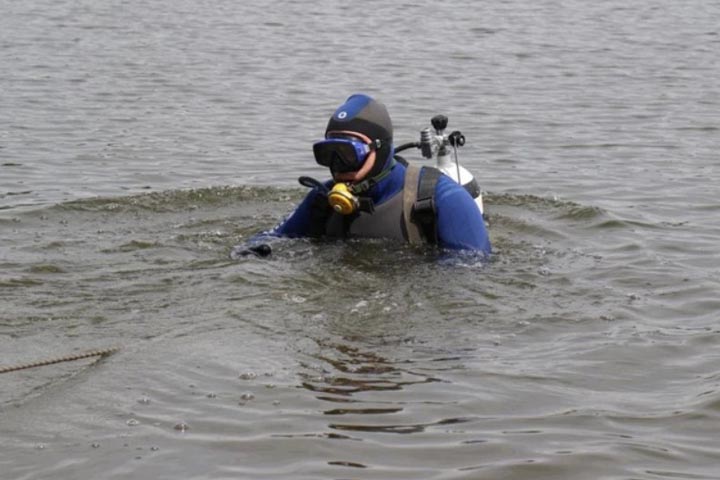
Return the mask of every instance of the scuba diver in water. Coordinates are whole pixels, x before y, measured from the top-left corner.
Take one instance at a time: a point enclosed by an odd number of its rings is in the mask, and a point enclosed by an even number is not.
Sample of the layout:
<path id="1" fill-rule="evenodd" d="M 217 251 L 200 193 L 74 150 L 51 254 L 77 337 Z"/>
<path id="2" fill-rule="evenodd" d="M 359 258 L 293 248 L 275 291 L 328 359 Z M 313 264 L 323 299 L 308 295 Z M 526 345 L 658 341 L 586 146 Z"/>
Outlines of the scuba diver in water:
<path id="1" fill-rule="evenodd" d="M 264 242 L 270 237 L 353 238 L 388 238 L 415 244 L 434 244 L 444 249 L 472 251 L 487 255 L 492 251 L 482 213 L 466 188 L 435 168 L 409 166 L 402 158 L 395 155 L 392 121 L 384 105 L 365 94 L 356 94 L 349 97 L 332 115 L 327 125 L 325 139 L 313 144 L 316 163 L 330 169 L 332 180 L 325 183 L 306 177 L 300 177 L 300 183 L 312 189 L 291 215 L 274 228 L 252 237 L 247 243 L 234 247 L 231 253 L 232 259 L 247 255 L 268 256 L 272 249 Z"/>

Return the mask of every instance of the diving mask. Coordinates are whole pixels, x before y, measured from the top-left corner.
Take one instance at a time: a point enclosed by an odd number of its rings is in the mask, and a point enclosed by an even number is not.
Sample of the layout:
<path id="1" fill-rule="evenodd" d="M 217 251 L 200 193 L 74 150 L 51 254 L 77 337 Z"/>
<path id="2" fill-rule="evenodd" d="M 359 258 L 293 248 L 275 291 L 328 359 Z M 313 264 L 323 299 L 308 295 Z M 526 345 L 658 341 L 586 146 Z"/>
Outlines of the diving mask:
<path id="1" fill-rule="evenodd" d="M 353 172 L 360 169 L 370 153 L 380 147 L 381 142 L 377 140 L 369 144 L 350 136 L 345 136 L 341 137 L 331 137 L 316 143 L 313 146 L 313 150 L 316 161 L 319 165 L 330 168 L 332 173 L 340 173 Z"/>

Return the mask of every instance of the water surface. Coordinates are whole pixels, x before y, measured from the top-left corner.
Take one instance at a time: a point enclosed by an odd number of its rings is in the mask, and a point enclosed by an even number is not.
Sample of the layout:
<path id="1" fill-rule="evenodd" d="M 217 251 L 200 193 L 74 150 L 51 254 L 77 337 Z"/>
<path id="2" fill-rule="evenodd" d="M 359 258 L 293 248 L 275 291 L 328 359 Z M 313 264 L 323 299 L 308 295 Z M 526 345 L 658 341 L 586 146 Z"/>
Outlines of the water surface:
<path id="1" fill-rule="evenodd" d="M 720 448 L 714 426 L 720 416 L 718 328 L 720 265 L 717 188 L 720 115 L 717 4 L 654 2 L 588 4 L 580 1 L 473 5 L 457 1 L 357 4 L 277 2 L 263 8 L 229 2 L 4 2 L 0 38 L 0 365 L 30 362 L 90 349 L 119 346 L 111 356 L 0 375 L 0 467 L 4 478 L 134 478 L 601 479 L 717 478 Z M 495 255 L 484 264 L 383 241 L 339 243 L 287 240 L 277 243 L 270 259 L 228 260 L 230 246 L 279 221 L 303 196 L 297 175 L 325 175 L 311 160 L 310 148 L 336 106 L 355 90 L 370 93 L 389 105 L 399 143 L 414 140 L 433 114 L 444 113 L 469 139 L 459 157 L 483 185 Z"/>

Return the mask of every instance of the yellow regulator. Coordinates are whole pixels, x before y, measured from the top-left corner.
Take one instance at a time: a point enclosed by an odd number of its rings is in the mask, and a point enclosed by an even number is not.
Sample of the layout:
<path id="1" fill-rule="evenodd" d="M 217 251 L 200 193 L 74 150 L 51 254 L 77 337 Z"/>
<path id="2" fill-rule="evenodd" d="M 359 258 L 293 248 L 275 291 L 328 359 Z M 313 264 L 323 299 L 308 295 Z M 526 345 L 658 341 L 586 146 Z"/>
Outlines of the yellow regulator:
<path id="1" fill-rule="evenodd" d="M 359 201 L 357 197 L 351 193 L 346 183 L 336 183 L 328 195 L 328 202 L 336 212 L 344 215 L 348 215 L 356 211 L 359 207 Z"/>

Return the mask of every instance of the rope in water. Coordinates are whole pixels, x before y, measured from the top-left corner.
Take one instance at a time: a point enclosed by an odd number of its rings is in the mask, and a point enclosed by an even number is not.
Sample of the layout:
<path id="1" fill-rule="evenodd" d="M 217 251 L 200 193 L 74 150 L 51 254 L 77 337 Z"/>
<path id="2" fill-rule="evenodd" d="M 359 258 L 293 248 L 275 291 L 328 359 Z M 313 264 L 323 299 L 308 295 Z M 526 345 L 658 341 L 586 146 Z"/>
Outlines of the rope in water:
<path id="1" fill-rule="evenodd" d="M 12 372 L 20 370 L 50 365 L 60 363 L 73 361 L 98 356 L 107 356 L 118 351 L 120 347 L 110 347 L 112 348 L 100 349 L 74 354 L 64 356 L 30 363 L 7 366 L 0 366 L 0 374 Z"/>

